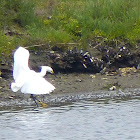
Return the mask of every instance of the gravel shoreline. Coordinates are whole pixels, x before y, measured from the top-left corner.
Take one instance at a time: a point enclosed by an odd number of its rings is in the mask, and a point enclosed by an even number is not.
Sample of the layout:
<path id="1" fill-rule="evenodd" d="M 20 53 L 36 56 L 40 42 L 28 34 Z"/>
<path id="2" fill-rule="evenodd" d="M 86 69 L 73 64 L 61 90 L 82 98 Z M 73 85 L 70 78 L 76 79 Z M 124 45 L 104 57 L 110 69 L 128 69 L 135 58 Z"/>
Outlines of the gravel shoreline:
<path id="1" fill-rule="evenodd" d="M 139 72 L 134 72 L 127 74 L 124 77 L 120 74 L 113 75 L 109 74 L 104 75 L 98 74 L 92 75 L 94 74 L 82 74 L 84 73 L 79 74 L 75 73 L 71 74 L 62 74 L 58 73 L 56 76 L 52 75 L 47 75 L 45 78 L 50 82 L 56 87 L 56 89 L 52 94 L 48 96 L 49 95 L 41 96 L 43 95 L 38 96 L 39 99 L 47 103 L 51 106 L 70 103 L 71 102 L 84 99 L 92 100 L 101 99 L 107 99 L 105 98 L 111 99 L 126 98 L 134 96 L 140 96 L 140 72 L 138 71 Z M 20 92 L 16 93 L 12 92 L 10 88 L 10 84 L 12 80 L 12 74 L 11 72 L 8 79 L 0 78 L 0 101 L 0 107 L 13 106 L 19 106 L 26 105 L 24 106 L 34 105 L 34 102 L 30 99 L 30 95 L 25 95 L 20 93 Z M 116 88 L 111 88 L 114 87 Z"/>

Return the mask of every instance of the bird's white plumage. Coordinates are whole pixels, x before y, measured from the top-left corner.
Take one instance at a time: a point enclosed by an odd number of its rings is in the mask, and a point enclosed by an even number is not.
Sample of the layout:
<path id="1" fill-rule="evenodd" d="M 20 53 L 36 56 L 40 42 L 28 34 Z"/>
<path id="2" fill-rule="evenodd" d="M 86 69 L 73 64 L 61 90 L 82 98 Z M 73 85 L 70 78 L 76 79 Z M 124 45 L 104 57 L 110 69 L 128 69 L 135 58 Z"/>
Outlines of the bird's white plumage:
<path id="1" fill-rule="evenodd" d="M 14 56 L 14 62 L 13 73 L 13 77 L 15 81 L 19 76 L 20 74 L 21 76 L 22 72 L 24 72 L 28 70 L 29 70 L 28 64 L 29 56 L 29 51 L 23 48 L 24 47 L 20 47 L 15 51 Z"/>
<path id="2" fill-rule="evenodd" d="M 56 88 L 44 78 L 43 77 L 46 73 L 46 71 L 50 71 L 49 72 L 53 71 L 52 68 L 51 68 L 47 66 L 42 66 L 42 69 L 40 73 L 38 73 L 30 69 L 28 65 L 29 55 L 29 51 L 23 48 L 24 47 L 19 47 L 14 54 L 14 64 L 13 73 L 13 77 L 15 81 L 16 82 L 11 83 L 11 89 L 15 92 L 17 92 L 20 88 L 21 90 L 21 92 L 27 94 L 48 94 L 54 90 Z"/>
<path id="3" fill-rule="evenodd" d="M 23 86 L 21 88 L 21 92 L 28 94 L 47 94 L 51 92 L 55 89 L 55 87 L 43 78 L 40 76 L 35 72 L 31 70 L 30 70 L 25 77 L 25 81 Z"/>

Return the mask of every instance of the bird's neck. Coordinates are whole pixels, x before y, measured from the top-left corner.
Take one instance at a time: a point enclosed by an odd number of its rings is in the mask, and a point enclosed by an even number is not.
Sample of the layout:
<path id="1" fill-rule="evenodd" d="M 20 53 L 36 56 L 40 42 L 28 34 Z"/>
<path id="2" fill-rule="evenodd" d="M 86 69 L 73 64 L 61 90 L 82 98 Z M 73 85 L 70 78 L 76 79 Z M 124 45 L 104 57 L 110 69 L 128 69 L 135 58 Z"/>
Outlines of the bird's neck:
<path id="1" fill-rule="evenodd" d="M 43 77 L 46 75 L 46 70 L 42 68 L 40 72 L 39 73 L 40 76 Z"/>

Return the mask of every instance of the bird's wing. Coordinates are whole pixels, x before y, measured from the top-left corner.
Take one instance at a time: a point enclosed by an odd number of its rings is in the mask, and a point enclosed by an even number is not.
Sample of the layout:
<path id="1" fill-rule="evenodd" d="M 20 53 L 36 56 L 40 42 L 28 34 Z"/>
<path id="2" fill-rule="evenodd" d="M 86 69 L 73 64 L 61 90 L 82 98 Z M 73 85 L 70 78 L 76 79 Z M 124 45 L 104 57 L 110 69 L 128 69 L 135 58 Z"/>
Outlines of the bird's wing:
<path id="1" fill-rule="evenodd" d="M 14 56 L 14 62 L 13 73 L 13 77 L 15 81 L 18 77 L 21 71 L 24 71 L 29 70 L 28 64 L 29 56 L 29 51 L 21 47 L 20 47 L 15 51 Z"/>
<path id="2" fill-rule="evenodd" d="M 21 89 L 21 92 L 27 94 L 48 94 L 54 90 L 55 88 L 53 85 L 46 80 L 44 80 L 46 79 L 37 75 L 31 76 L 32 75 L 28 76 L 25 82 L 24 83 L 24 84 Z"/>
<path id="3" fill-rule="evenodd" d="M 28 74 L 25 74 L 29 72 L 28 71 L 24 71 L 22 68 L 19 73 L 16 73 L 19 75 L 16 75 L 15 82 L 13 82 L 11 83 L 11 87 L 12 91 L 17 92 L 20 88 L 21 90 L 21 88 L 24 84 L 26 80 L 26 75 Z"/>
<path id="4" fill-rule="evenodd" d="M 28 67 L 24 65 L 23 66 L 21 62 L 21 64 L 15 63 L 14 64 L 13 73 L 13 77 L 15 81 L 21 74 L 26 72 L 30 70 L 29 67 Z"/>

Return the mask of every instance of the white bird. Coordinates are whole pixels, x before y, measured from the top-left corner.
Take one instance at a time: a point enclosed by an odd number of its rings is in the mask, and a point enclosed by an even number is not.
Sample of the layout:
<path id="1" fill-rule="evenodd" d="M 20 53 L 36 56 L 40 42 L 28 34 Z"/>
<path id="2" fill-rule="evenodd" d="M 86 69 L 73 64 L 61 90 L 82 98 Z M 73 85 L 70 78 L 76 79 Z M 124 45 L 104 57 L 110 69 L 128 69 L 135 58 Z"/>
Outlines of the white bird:
<path id="1" fill-rule="evenodd" d="M 29 55 L 29 51 L 26 49 L 22 47 L 20 47 L 15 51 L 14 56 L 14 60 L 13 75 L 13 79 L 16 81 L 11 83 L 11 88 L 13 92 L 18 92 L 16 91 L 21 90 L 22 93 L 27 94 L 31 94 L 31 96 L 37 105 L 36 100 L 40 102 L 40 101 L 36 99 L 33 95 L 35 94 L 37 95 L 44 94 L 48 94 L 54 90 L 56 88 L 44 78 L 43 78 L 47 72 L 53 73 L 53 69 L 51 67 L 47 66 L 41 66 L 41 72 L 36 72 L 30 69 L 28 65 Z"/>

